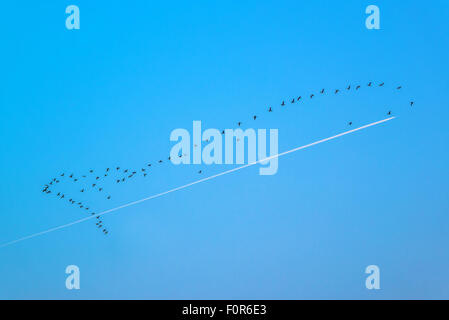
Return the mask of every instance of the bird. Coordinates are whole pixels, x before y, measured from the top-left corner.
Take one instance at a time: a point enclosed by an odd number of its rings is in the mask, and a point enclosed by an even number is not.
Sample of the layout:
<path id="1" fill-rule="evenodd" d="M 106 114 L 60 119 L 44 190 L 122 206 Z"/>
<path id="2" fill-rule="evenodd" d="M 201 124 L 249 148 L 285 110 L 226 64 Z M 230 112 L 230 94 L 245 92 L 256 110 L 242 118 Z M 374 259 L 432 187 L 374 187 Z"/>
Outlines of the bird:
<path id="1" fill-rule="evenodd" d="M 297 99 L 298 102 L 301 98 L 301 97 L 300 95 Z"/>
<path id="2" fill-rule="evenodd" d="M 413 106 L 414 104 L 414 102 L 412 100 L 410 103 L 410 106 Z"/>
<path id="3" fill-rule="evenodd" d="M 97 176 L 96 179 L 97 180 L 100 178 Z"/>
<path id="4" fill-rule="evenodd" d="M 311 100 L 314 96 L 314 94 L 311 94 L 310 96 Z"/>
<path id="5" fill-rule="evenodd" d="M 170 155 L 168 158 L 169 162 L 171 159 Z"/>
<path id="6" fill-rule="evenodd" d="M 336 95 L 339 91 L 339 89 L 336 89 L 335 92 Z"/>
<path id="7" fill-rule="evenodd" d="M 295 99 L 293 98 L 291 102 L 292 104 L 295 103 Z"/>
<path id="8" fill-rule="evenodd" d="M 146 166 L 151 167 L 151 163 L 150 163 Z"/>
<path id="9" fill-rule="evenodd" d="M 399 90 L 403 87 L 401 86 L 399 86 L 395 89 Z"/>
<path id="10" fill-rule="evenodd" d="M 108 196 L 107 198 L 108 200 L 111 199 L 111 196 Z"/>
<path id="11" fill-rule="evenodd" d="M 58 192 L 57 196 L 60 196 L 60 192 Z"/>
<path id="12" fill-rule="evenodd" d="M 383 81 L 380 85 L 379 83 L 379 87 L 380 87 L 384 86 L 384 82 Z"/>
<path id="13" fill-rule="evenodd" d="M 199 170 L 198 173 L 201 174 L 202 172 L 202 170 Z"/>
<path id="14" fill-rule="evenodd" d="M 148 174 L 144 173 L 143 176 L 146 177 L 147 175 Z"/>
<path id="15" fill-rule="evenodd" d="M 255 115 L 254 114 L 253 119 L 256 120 L 257 116 Z"/>
<path id="16" fill-rule="evenodd" d="M 372 82 L 369 82 L 367 86 L 369 86 L 369 88 L 372 84 Z"/>
<path id="17" fill-rule="evenodd" d="M 241 122 L 239 122 L 237 123 L 239 127 L 241 126 Z"/>
<path id="18" fill-rule="evenodd" d="M 285 102 L 283 101 L 282 100 L 281 106 L 285 106 Z"/>
<path id="19" fill-rule="evenodd" d="M 63 173 L 59 176 L 63 177 L 64 175 L 64 173 Z"/>
<path id="20" fill-rule="evenodd" d="M 391 111 L 388 111 L 387 115 L 391 115 Z"/>
<path id="21" fill-rule="evenodd" d="M 357 91 L 361 86 L 359 84 L 356 88 Z"/>
<path id="22" fill-rule="evenodd" d="M 97 184 L 92 184 L 92 187 L 95 187 L 96 185 Z"/>
<path id="23" fill-rule="evenodd" d="M 107 173 L 109 170 L 109 168 L 107 168 L 106 171 Z"/>
<path id="24" fill-rule="evenodd" d="M 116 183 L 119 183 L 120 181 L 120 179 L 116 180 Z"/>
<path id="25" fill-rule="evenodd" d="M 352 124 L 352 122 L 349 122 L 348 125 L 351 126 Z"/>
<path id="26" fill-rule="evenodd" d="M 127 173 L 128 171 L 128 169 L 125 169 L 124 172 Z"/>
<path id="27" fill-rule="evenodd" d="M 80 192 L 84 192 L 84 189 L 81 189 Z"/>
<path id="28" fill-rule="evenodd" d="M 225 130 L 222 130 L 221 134 L 225 134 Z"/>
<path id="29" fill-rule="evenodd" d="M 345 89 L 350 90 L 351 86 L 350 84 L 349 86 Z"/>
<path id="30" fill-rule="evenodd" d="M 270 106 L 268 112 L 272 112 L 272 108 Z"/>
<path id="31" fill-rule="evenodd" d="M 65 196 L 63 193 L 61 196 L 61 198 L 62 200 Z"/>
<path id="32" fill-rule="evenodd" d="M 68 177 L 71 178 L 73 177 L 73 174 L 72 174 Z"/>
<path id="33" fill-rule="evenodd" d="M 146 169 L 142 168 L 141 171 L 144 172 L 145 170 Z"/>
<path id="34" fill-rule="evenodd" d="M 160 160 L 157 162 L 161 163 L 164 161 Z"/>
<path id="35" fill-rule="evenodd" d="M 122 182 L 126 181 L 125 180 L 125 178 L 122 178 Z"/>
<path id="36" fill-rule="evenodd" d="M 119 169 L 120 171 L 120 167 L 116 167 L 117 172 Z"/>
<path id="37" fill-rule="evenodd" d="M 324 94 L 325 90 L 324 88 L 319 92 L 322 94 Z"/>
<path id="38" fill-rule="evenodd" d="M 99 188 L 100 193 L 103 189 L 104 188 Z"/>
<path id="39" fill-rule="evenodd" d="M 91 168 L 90 173 L 93 173 L 93 170 Z"/>

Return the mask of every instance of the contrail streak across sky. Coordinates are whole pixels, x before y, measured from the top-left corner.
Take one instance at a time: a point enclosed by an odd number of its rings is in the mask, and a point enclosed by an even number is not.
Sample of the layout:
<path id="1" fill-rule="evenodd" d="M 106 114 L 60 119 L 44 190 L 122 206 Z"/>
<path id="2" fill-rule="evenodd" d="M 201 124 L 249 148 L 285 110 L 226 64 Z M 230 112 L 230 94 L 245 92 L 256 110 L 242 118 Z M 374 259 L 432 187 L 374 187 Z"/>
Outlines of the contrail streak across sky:
<path id="1" fill-rule="evenodd" d="M 62 225 L 55 227 L 14 240 L 0 245 L 0 248 L 6 247 L 19 242 L 26 240 L 74 225 L 106 214 L 150 200 L 154 199 L 173 192 L 187 188 L 194 185 L 243 169 L 271 159 L 286 155 L 322 143 L 362 130 L 394 119 L 396 117 L 390 117 L 385 119 L 375 122 L 350 130 L 341 133 L 330 137 L 319 140 L 309 144 L 298 147 L 254 162 L 250 163 L 201 179 L 195 181 L 169 190 L 161 193 L 156 194 L 146 198 L 135 201 L 101 212 L 97 214 Z"/>

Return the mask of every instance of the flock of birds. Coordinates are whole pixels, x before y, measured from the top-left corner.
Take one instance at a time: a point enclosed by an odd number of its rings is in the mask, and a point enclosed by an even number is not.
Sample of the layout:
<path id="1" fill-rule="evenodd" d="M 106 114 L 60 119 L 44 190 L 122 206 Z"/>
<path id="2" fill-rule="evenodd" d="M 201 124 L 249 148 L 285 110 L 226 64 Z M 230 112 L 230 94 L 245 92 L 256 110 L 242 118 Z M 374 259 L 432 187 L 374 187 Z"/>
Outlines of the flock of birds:
<path id="1" fill-rule="evenodd" d="M 107 193 L 101 185 L 104 179 L 113 177 L 116 184 L 128 181 L 138 175 L 143 177 L 147 177 L 153 165 L 152 163 L 148 163 L 137 170 L 124 169 L 118 166 L 114 168 L 107 168 L 100 172 L 95 172 L 91 168 L 87 174 L 76 176 L 72 173 L 62 173 L 43 186 L 42 192 L 45 194 L 55 194 L 57 198 L 67 200 L 70 204 L 78 207 L 91 215 L 96 215 L 87 204 L 82 201 L 75 200 L 76 197 L 69 196 L 61 191 L 51 190 L 63 180 L 69 180 L 75 183 L 84 183 L 79 190 L 80 195 L 90 190 L 96 190 L 104 194 L 107 200 L 111 200 L 111 195 Z M 102 220 L 101 215 L 97 215 L 96 226 L 106 235 L 109 233 Z M 300 103 L 303 99 L 302 95 L 291 99 L 290 104 Z M 352 86 L 348 85 L 344 90 L 334 89 L 334 95 L 339 94 L 342 90 L 350 91 Z M 319 92 L 321 96 L 326 93 L 326 89 L 322 88 Z M 279 105 L 284 108 L 287 104 L 284 99 Z M 155 164 L 160 165 L 165 161 L 160 158 Z M 376 85 L 372 82 L 368 82 L 367 87 L 373 87 Z M 353 87 L 357 91 L 362 88 L 360 84 Z M 272 107 L 268 107 L 267 112 L 270 113 L 274 111 Z M 251 120 L 255 121 L 259 115 L 253 115 Z M 309 99 L 312 99 L 316 96 L 313 93 L 309 95 Z M 382 82 L 376 86 L 382 87 L 386 84 Z M 238 121 L 237 126 L 242 127 L 242 121 Z M 403 86 L 397 86 L 395 90 L 401 90 Z M 186 154 L 178 154 L 178 157 L 188 156 Z M 410 101 L 410 107 L 414 106 L 414 101 Z M 392 115 L 392 111 L 390 110 L 385 114 Z M 352 121 L 348 121 L 348 126 L 352 126 Z M 197 174 L 202 174 L 203 170 L 199 170 Z M 222 129 L 221 134 L 226 133 Z M 170 161 L 171 157 L 166 158 Z M 196 144 L 194 147 L 198 147 Z"/>

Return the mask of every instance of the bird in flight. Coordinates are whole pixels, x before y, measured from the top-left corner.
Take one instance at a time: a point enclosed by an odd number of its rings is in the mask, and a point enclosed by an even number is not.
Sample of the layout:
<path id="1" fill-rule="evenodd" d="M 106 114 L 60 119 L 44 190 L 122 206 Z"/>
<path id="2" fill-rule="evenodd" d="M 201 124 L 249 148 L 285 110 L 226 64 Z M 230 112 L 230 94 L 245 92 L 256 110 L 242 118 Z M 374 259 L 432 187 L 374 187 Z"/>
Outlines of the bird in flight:
<path id="1" fill-rule="evenodd" d="M 254 114 L 253 119 L 256 120 L 257 116 L 255 115 Z"/>
<path id="2" fill-rule="evenodd" d="M 347 88 L 347 90 L 350 90 L 351 86 L 350 84 Z"/>
<path id="3" fill-rule="evenodd" d="M 202 172 L 202 170 L 199 170 L 198 173 L 201 174 Z"/>
<path id="4" fill-rule="evenodd" d="M 272 112 L 272 108 L 270 106 L 268 112 Z"/>
<path id="5" fill-rule="evenodd" d="M 356 88 L 356 90 L 360 89 L 361 86 L 359 84 Z"/>
<path id="6" fill-rule="evenodd" d="M 238 126 L 240 127 L 241 126 L 241 122 L 238 122 Z"/>
<path id="7" fill-rule="evenodd" d="M 107 198 L 108 200 L 111 199 L 111 196 L 108 196 Z"/>
<path id="8" fill-rule="evenodd" d="M 401 86 L 399 86 L 398 85 L 397 90 L 399 90 L 403 87 Z"/>
<path id="9" fill-rule="evenodd" d="M 311 100 L 314 96 L 314 94 L 311 94 L 310 96 Z"/>
<path id="10" fill-rule="evenodd" d="M 301 98 L 301 97 L 300 95 L 297 99 L 298 102 Z"/>
<path id="11" fill-rule="evenodd" d="M 351 126 L 352 124 L 352 122 L 349 122 L 348 125 Z"/>
<path id="12" fill-rule="evenodd" d="M 380 87 L 384 86 L 384 82 L 383 81 L 380 85 L 379 83 L 379 87 Z"/>
<path id="13" fill-rule="evenodd" d="M 285 102 L 283 101 L 282 100 L 281 106 L 285 106 Z"/>
<path id="14" fill-rule="evenodd" d="M 368 84 L 369 88 L 372 84 L 372 82 L 369 82 Z"/>
<path id="15" fill-rule="evenodd" d="M 412 100 L 410 103 L 410 106 L 413 106 L 414 104 L 414 102 Z"/>
<path id="16" fill-rule="evenodd" d="M 319 92 L 322 94 L 324 94 L 325 90 L 324 88 Z"/>
<path id="17" fill-rule="evenodd" d="M 336 95 L 339 91 L 339 89 L 336 89 L 335 92 Z"/>
<path id="18" fill-rule="evenodd" d="M 81 189 L 80 192 L 84 192 L 84 189 Z"/>
<path id="19" fill-rule="evenodd" d="M 391 115 L 391 111 L 388 111 L 387 115 Z"/>

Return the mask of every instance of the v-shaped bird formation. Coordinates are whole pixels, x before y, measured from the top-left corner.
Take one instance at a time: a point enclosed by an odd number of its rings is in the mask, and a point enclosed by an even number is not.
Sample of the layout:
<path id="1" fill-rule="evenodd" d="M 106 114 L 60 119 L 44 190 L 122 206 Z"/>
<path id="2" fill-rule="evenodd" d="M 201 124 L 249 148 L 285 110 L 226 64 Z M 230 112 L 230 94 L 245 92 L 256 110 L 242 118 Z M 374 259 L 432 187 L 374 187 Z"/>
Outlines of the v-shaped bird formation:
<path id="1" fill-rule="evenodd" d="M 95 171 L 91 168 L 87 173 L 80 175 L 76 175 L 70 172 L 64 172 L 53 178 L 49 182 L 43 186 L 42 193 L 49 195 L 54 195 L 59 199 L 68 202 L 68 204 L 81 210 L 90 215 L 97 215 L 86 202 L 79 200 L 80 195 L 90 192 L 97 192 L 102 195 L 109 201 L 112 197 L 102 186 L 104 181 L 113 179 L 114 183 L 119 184 L 127 183 L 139 177 L 146 178 L 155 165 L 160 166 L 165 164 L 162 158 L 161 158 L 153 162 L 147 163 L 138 169 L 121 168 L 120 166 L 106 168 L 101 171 Z M 78 184 L 80 185 L 78 194 L 69 195 L 61 191 L 54 191 L 63 181 Z M 350 85 L 341 90 L 337 88 L 330 91 L 335 95 L 339 94 L 343 91 L 351 91 L 351 87 L 356 87 L 352 91 L 359 91 L 363 86 L 359 84 L 354 85 Z M 95 224 L 98 229 L 106 235 L 110 232 L 106 228 L 101 216 L 97 216 Z M 300 103 L 303 100 L 301 95 L 291 99 L 290 104 Z M 270 113 L 274 112 L 274 107 L 268 106 L 265 112 Z M 325 95 L 328 91 L 322 87 L 318 95 Z M 252 115 L 251 118 L 254 122 L 261 117 L 258 115 Z M 365 87 L 375 87 L 374 82 L 368 82 Z M 235 122 L 239 128 L 244 124 L 242 120 Z M 287 105 L 283 99 L 280 105 L 283 110 Z M 385 86 L 385 82 L 381 82 L 376 86 L 381 87 Z M 308 94 L 310 99 L 314 99 L 315 93 Z M 403 86 L 394 86 L 395 90 L 401 90 Z M 393 111 L 389 110 L 384 114 L 391 116 Z M 415 102 L 410 100 L 410 107 L 414 106 Z M 352 126 L 353 122 L 348 120 L 347 125 Z M 197 174 L 203 174 L 203 170 L 199 170 Z M 179 154 L 179 158 L 187 155 Z M 220 132 L 224 134 L 224 129 Z M 171 157 L 167 157 L 169 162 Z"/>

